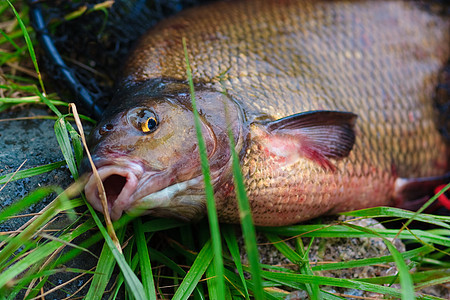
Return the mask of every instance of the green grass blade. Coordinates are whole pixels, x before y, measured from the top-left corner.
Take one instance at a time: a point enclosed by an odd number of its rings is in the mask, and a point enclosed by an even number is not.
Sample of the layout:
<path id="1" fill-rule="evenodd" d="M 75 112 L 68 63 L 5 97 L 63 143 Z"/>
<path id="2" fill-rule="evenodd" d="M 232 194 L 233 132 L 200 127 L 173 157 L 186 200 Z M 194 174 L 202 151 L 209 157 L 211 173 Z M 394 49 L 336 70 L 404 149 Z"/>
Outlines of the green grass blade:
<path id="1" fill-rule="evenodd" d="M 157 261 L 163 264 L 174 271 L 179 275 L 183 276 L 183 277 L 187 274 L 178 264 L 162 253 L 154 249 L 150 248 L 149 253 L 153 260 Z M 197 286 L 194 292 L 194 296 L 196 296 L 201 299 L 204 299 L 203 294 L 200 289 Z"/>
<path id="2" fill-rule="evenodd" d="M 23 272 L 32 266 L 50 255 L 61 246 L 61 243 L 55 241 L 53 242 L 47 243 L 36 248 L 35 251 L 30 252 L 27 256 L 15 263 L 14 266 L 7 269 L 2 272 L 2 276 L 0 276 L 0 289 L 5 288 L 12 280 L 18 276 Z"/>
<path id="3" fill-rule="evenodd" d="M 143 223 L 142 227 L 145 233 L 161 231 L 170 229 L 175 228 L 189 226 L 187 223 L 176 219 L 164 219 L 160 218 L 162 219 L 154 219 Z"/>
<path id="4" fill-rule="evenodd" d="M 72 142 L 73 150 L 75 157 L 76 164 L 79 168 L 81 165 L 81 160 L 82 162 L 84 152 L 83 147 L 81 140 L 81 138 L 79 134 L 74 128 L 67 120 L 65 123 L 66 125 L 66 129 L 68 130 Z"/>
<path id="5" fill-rule="evenodd" d="M 336 270 L 352 268 L 361 267 L 377 264 L 383 264 L 393 262 L 395 261 L 391 254 L 387 256 L 375 257 L 371 258 L 361 259 L 342 262 L 325 264 L 312 267 L 312 271 Z M 417 257 L 421 257 L 433 251 L 433 247 L 427 245 L 402 253 L 403 260 L 413 259 Z"/>
<path id="6" fill-rule="evenodd" d="M 63 116 L 60 111 L 56 108 L 55 104 L 51 101 L 45 96 L 36 89 L 35 93 L 38 95 L 42 102 L 48 106 L 58 117 L 58 118 L 62 118 Z M 63 102 L 67 107 L 68 105 L 68 104 Z"/>
<path id="7" fill-rule="evenodd" d="M 232 271 L 228 269 L 225 269 L 225 275 L 227 279 L 231 284 L 231 285 L 237 289 L 238 289 L 239 294 L 242 295 L 242 292 L 243 288 L 241 284 L 240 278 Z M 284 299 L 284 297 L 280 298 L 275 296 L 271 293 L 263 289 L 261 291 L 263 295 L 263 299 L 277 300 Z M 253 282 L 250 280 L 246 282 L 247 285 L 250 290 L 254 290 L 255 288 Z M 237 299 L 241 299 L 243 297 L 242 296 L 237 298 Z M 248 271 L 248 268 L 245 269 Z"/>
<path id="8" fill-rule="evenodd" d="M 44 104 L 49 106 L 49 105 L 56 109 L 55 105 L 68 107 L 68 103 L 58 100 L 51 100 L 41 94 L 37 96 L 31 96 L 16 98 L 5 97 L 0 99 L 0 103 L 5 104 L 9 104 L 13 105 L 18 104 L 27 104 L 25 103 L 34 104 Z M 25 89 L 25 92 L 28 92 L 37 93 L 36 88 L 34 85 L 33 88 L 28 88 L 31 90 Z"/>
<path id="9" fill-rule="evenodd" d="M 144 289 L 148 299 L 156 299 L 156 293 L 151 264 L 149 255 L 149 251 L 147 245 L 141 220 L 140 218 L 136 218 L 133 222 L 133 226 L 135 234 L 136 240 L 136 244 L 139 257 L 139 262 L 141 273 L 141 277 Z"/>
<path id="10" fill-rule="evenodd" d="M 401 297 L 401 293 L 398 289 L 387 287 L 380 285 L 363 282 L 347 279 L 326 277 L 320 276 L 302 274 L 290 273 L 273 272 L 267 271 L 262 271 L 262 275 L 266 278 L 272 280 L 295 287 L 302 288 L 302 285 L 309 283 L 316 283 L 320 285 L 333 286 L 360 290 L 378 293 L 386 295 L 390 295 L 396 297 Z"/>
<path id="11" fill-rule="evenodd" d="M 194 118 L 197 137 L 202 171 L 204 177 L 206 202 L 207 202 L 207 210 L 210 229 L 214 252 L 214 261 L 215 267 L 214 269 L 216 274 L 215 278 L 217 293 L 216 297 L 224 295 L 225 291 L 223 259 L 222 254 L 222 246 L 219 225 L 214 196 L 214 190 L 211 183 L 210 169 L 205 142 L 202 135 L 200 118 L 197 110 L 195 94 L 190 65 L 185 38 L 182 39 L 186 65 L 186 71 L 190 89 L 191 100 L 193 109 Z"/>
<path id="12" fill-rule="evenodd" d="M 295 244 L 296 250 L 299 254 L 303 256 L 304 262 L 300 267 L 300 269 L 301 273 L 309 275 L 314 275 L 314 273 L 311 267 L 309 260 L 309 253 L 314 239 L 311 239 L 309 244 L 305 251 L 305 248 L 302 240 L 299 236 L 295 240 Z M 323 294 L 320 290 L 319 285 L 315 283 L 311 284 L 307 284 L 306 287 L 308 293 L 311 299 L 323 299 Z"/>
<path id="13" fill-rule="evenodd" d="M 437 278 L 423 283 L 416 286 L 416 290 L 419 290 L 424 288 L 441 284 L 448 284 L 450 281 L 450 276 L 446 276 L 446 277 Z"/>
<path id="14" fill-rule="evenodd" d="M 411 275 L 407 266 L 402 256 L 392 243 L 380 234 L 375 233 L 372 229 L 367 228 L 360 226 L 358 226 L 348 223 L 347 222 L 346 226 L 365 232 L 378 235 L 384 242 L 388 248 L 396 264 L 398 272 L 400 277 L 401 293 L 401 298 L 405 300 L 410 299 L 415 299 L 415 294 L 413 281 Z"/>
<path id="15" fill-rule="evenodd" d="M 101 254 L 97 264 L 96 271 L 94 275 L 88 291 L 84 298 L 88 299 L 93 299 L 100 298 L 99 295 L 103 295 L 110 279 L 116 263 L 115 259 L 106 243 L 103 246 Z M 121 228 L 117 233 L 119 241 L 122 241 L 125 233 L 125 229 Z"/>
<path id="16" fill-rule="evenodd" d="M 236 235 L 234 231 L 234 227 L 230 225 L 225 225 L 227 226 L 222 226 L 223 230 L 223 237 L 224 237 L 231 255 L 235 264 L 237 272 L 238 272 L 244 292 L 245 299 L 250 299 L 250 298 L 247 287 L 240 256 L 238 243 L 236 237 Z"/>
<path id="17" fill-rule="evenodd" d="M 356 237 L 379 237 L 378 233 L 381 234 L 386 238 L 392 238 L 397 237 L 401 239 L 406 239 L 417 240 L 418 237 L 423 241 L 429 243 L 442 245 L 450 248 L 450 238 L 443 236 L 433 234 L 423 230 L 411 230 L 407 232 L 404 231 L 397 236 L 399 230 L 395 229 L 372 229 L 373 233 L 364 232 L 342 225 L 334 225 L 330 226 L 318 225 L 293 225 L 295 226 L 273 227 L 259 227 L 259 231 L 273 233 L 290 236 L 315 237 L 329 237 L 333 238 L 338 236 L 343 238 Z"/>
<path id="18" fill-rule="evenodd" d="M 40 73 L 34 49 L 33 44 L 30 37 L 28 33 L 27 27 L 24 24 L 20 16 L 12 4 L 9 0 L 7 0 L 7 1 L 14 13 L 16 17 L 26 42 L 29 52 L 31 58 L 36 71 L 41 88 L 44 94 L 45 94 L 45 88 L 42 79 L 41 73 Z"/>
<path id="19" fill-rule="evenodd" d="M 49 221 L 49 220 L 55 212 L 59 212 L 59 208 L 61 199 L 60 197 L 53 209 L 45 211 L 32 223 L 24 230 L 19 234 L 10 240 L 0 252 L 0 265 L 3 265 L 13 253 L 15 251 L 24 243 L 30 240 L 32 236 L 36 233 L 37 229 L 44 224 Z M 31 197 L 41 197 L 50 191 L 48 188 L 44 189 L 44 193 L 33 193 Z M 51 190 L 59 192 L 61 197 L 64 197 L 60 188 L 55 187 Z"/>
<path id="20" fill-rule="evenodd" d="M 130 267 L 127 263 L 122 253 L 119 252 L 111 238 L 108 234 L 106 230 L 93 208 L 88 204 L 86 204 L 94 220 L 97 225 L 110 249 L 120 268 L 131 293 L 137 299 L 147 299 L 146 295 L 144 291 L 142 283 L 138 279 Z"/>
<path id="21" fill-rule="evenodd" d="M 414 215 L 409 218 L 403 225 L 401 229 L 400 228 L 399 233 L 408 227 L 410 223 L 414 220 L 429 206 L 437 200 L 439 196 L 440 196 L 448 190 L 450 189 L 450 183 L 448 183 L 448 184 L 432 197 L 418 210 L 415 213 L 414 211 Z"/>
<path id="22" fill-rule="evenodd" d="M 9 182 L 35 176 L 52 171 L 65 165 L 66 165 L 66 161 L 60 161 L 58 162 L 52 163 L 45 165 L 19 171 L 15 173 L 5 174 L 7 175 L 0 176 L 0 184 L 4 184 L 9 181 Z"/>
<path id="23" fill-rule="evenodd" d="M 211 241 L 208 241 L 204 246 L 197 256 L 194 262 L 189 271 L 174 295 L 172 299 L 176 300 L 187 299 L 192 293 L 194 289 L 197 285 L 202 276 L 213 259 L 214 254 L 211 248 Z"/>
<path id="24" fill-rule="evenodd" d="M 72 175 L 75 179 L 78 179 L 78 170 L 72 149 L 72 147 L 67 129 L 66 121 L 61 117 L 56 121 L 54 126 L 55 134 L 63 155 L 66 161 L 70 171 Z"/>
<path id="25" fill-rule="evenodd" d="M 137 268 L 138 262 L 138 257 L 136 254 L 133 258 L 133 250 L 135 239 L 136 238 L 132 238 L 128 243 L 127 247 L 125 247 L 124 252 L 124 258 L 128 265 L 130 265 L 131 269 L 134 270 Z M 117 278 L 116 286 L 114 291 L 109 299 L 116 299 L 118 293 L 124 282 L 124 277 L 122 273 L 120 273 Z"/>
<path id="26" fill-rule="evenodd" d="M 291 247 L 278 236 L 273 234 L 268 233 L 266 236 L 267 238 L 280 252 L 282 254 L 292 262 L 295 264 L 297 264 L 302 272 L 310 275 L 314 275 L 309 266 L 309 262 L 302 256 L 298 253 L 294 251 Z M 319 292 L 319 288 L 317 284 L 312 283 L 310 284 L 305 284 L 305 288 L 309 295 L 311 299 L 319 299 L 321 296 Z"/>
<path id="27" fill-rule="evenodd" d="M 274 246 L 287 258 L 292 262 L 297 265 L 301 265 L 307 262 L 303 258 L 303 257 L 296 252 L 291 248 L 278 236 L 273 234 L 267 233 L 266 236 L 267 238 L 272 244 Z"/>
<path id="28" fill-rule="evenodd" d="M 234 136 L 230 128 L 228 128 L 229 141 L 232 158 L 232 164 L 233 176 L 241 223 L 245 246 L 246 248 L 251 271 L 252 281 L 254 286 L 253 293 L 256 300 L 263 299 L 263 290 L 261 274 L 261 268 L 259 262 L 259 255 L 255 230 L 252 218 L 251 211 L 244 184 L 243 176 L 241 171 L 239 158 L 235 150 Z"/>
<path id="29" fill-rule="evenodd" d="M 445 222 L 450 222 L 450 217 L 442 216 L 438 216 L 427 214 L 420 214 L 416 215 L 416 213 L 392 207 L 374 207 L 376 208 L 371 208 L 341 213 L 342 215 L 358 217 L 364 217 L 369 218 L 378 217 L 395 217 L 409 219 L 414 217 L 414 220 L 436 225 L 439 226 L 450 229 L 450 225 Z M 442 221 L 438 220 L 441 219 Z"/>
<path id="30" fill-rule="evenodd" d="M 22 52 L 22 49 L 15 43 L 13 39 L 8 36 L 4 31 L 0 29 L 0 33 L 14 48 L 20 52 Z"/>
<path id="31" fill-rule="evenodd" d="M 15 215 L 21 211 L 27 209 L 31 205 L 42 200 L 44 198 L 53 192 L 53 189 L 48 187 L 44 188 L 41 188 L 34 191 L 25 197 L 20 201 L 16 202 L 0 212 L 0 224 L 6 221 L 10 217 Z M 0 262 L 3 260 L 0 256 Z"/>

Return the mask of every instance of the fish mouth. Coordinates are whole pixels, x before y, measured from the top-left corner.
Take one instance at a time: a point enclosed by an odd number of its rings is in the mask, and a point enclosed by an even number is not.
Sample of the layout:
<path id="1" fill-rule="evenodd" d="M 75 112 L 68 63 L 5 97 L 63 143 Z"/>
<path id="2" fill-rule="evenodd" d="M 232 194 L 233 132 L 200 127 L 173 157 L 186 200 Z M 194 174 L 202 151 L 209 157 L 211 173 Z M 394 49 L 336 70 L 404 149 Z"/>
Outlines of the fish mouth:
<path id="1" fill-rule="evenodd" d="M 159 189 L 155 189 L 151 186 L 152 191 L 147 190 L 144 197 L 138 197 L 133 205 L 129 210 L 128 213 L 132 215 L 137 215 L 150 214 L 161 217 L 174 217 L 186 221 L 198 219 L 203 216 L 206 206 L 205 200 L 203 175 L 202 175 L 183 181 L 177 182 Z"/>
<path id="2" fill-rule="evenodd" d="M 108 209 L 112 220 L 116 220 L 120 218 L 123 212 L 127 210 L 133 204 L 133 195 L 137 188 L 144 171 L 143 167 L 139 164 L 135 163 L 128 163 L 124 165 L 119 164 L 98 166 L 97 169 L 100 179 L 103 183 L 104 189 L 106 194 Z M 85 188 L 85 195 L 90 204 L 98 211 L 103 211 L 102 203 L 100 198 L 97 184 L 97 180 L 93 174 L 91 174 Z"/>
<path id="3" fill-rule="evenodd" d="M 118 220 L 125 211 L 134 216 L 146 214 L 163 217 L 176 217 L 180 219 L 187 220 L 198 219 L 203 213 L 205 209 L 205 205 L 203 189 L 203 177 L 202 175 L 189 179 L 173 183 L 174 177 L 170 172 L 145 170 L 142 164 L 127 161 L 117 162 L 108 162 L 98 159 L 94 159 L 98 174 L 105 190 L 107 201 L 107 206 L 110 216 L 113 221 Z M 84 190 L 87 199 L 92 206 L 98 211 L 103 212 L 102 202 L 99 196 L 97 181 L 96 177 L 91 173 Z"/>

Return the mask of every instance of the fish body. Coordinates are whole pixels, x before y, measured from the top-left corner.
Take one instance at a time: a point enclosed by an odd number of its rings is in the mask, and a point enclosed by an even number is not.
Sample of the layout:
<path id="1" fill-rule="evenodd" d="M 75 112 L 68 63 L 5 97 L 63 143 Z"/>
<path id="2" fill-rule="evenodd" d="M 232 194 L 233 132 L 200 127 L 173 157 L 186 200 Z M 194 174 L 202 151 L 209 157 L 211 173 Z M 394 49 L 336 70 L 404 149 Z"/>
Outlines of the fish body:
<path id="1" fill-rule="evenodd" d="M 227 127 L 232 129 L 255 224 L 269 226 L 292 224 L 326 214 L 381 205 L 397 205 L 411 196 L 405 196 L 417 178 L 442 178 L 448 170 L 448 146 L 436 126 L 437 113 L 433 101 L 434 92 L 439 82 L 439 73 L 450 58 L 450 20 L 426 10 L 411 2 L 389 1 L 294 1 L 248 0 L 216 3 L 192 9 L 161 22 L 142 37 L 127 60 L 117 93 L 102 120 L 90 136 L 90 147 L 106 189 L 112 218 L 117 218 L 125 211 L 183 218 L 189 220 L 198 218 L 205 213 L 205 200 L 182 42 L 186 38 L 188 56 L 192 70 L 203 133 L 206 142 L 219 219 L 224 222 L 239 223 L 239 212 L 235 199 Z M 100 211 L 101 207 L 93 178 L 85 188 L 88 200 Z"/>

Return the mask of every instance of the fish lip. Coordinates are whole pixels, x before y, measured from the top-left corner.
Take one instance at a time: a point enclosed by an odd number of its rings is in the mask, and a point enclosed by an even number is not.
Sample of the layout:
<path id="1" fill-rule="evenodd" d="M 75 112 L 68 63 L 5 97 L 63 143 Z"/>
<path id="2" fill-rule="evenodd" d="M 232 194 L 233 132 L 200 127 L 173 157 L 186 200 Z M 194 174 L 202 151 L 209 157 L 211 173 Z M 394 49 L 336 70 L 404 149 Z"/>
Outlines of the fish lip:
<path id="1" fill-rule="evenodd" d="M 140 179 L 144 173 L 144 169 L 142 164 L 123 160 L 118 162 L 100 158 L 93 158 L 100 178 L 104 182 L 109 177 L 113 175 L 117 175 L 125 178 L 125 183 L 117 197 L 113 202 L 108 201 L 108 209 L 112 220 L 116 220 L 119 219 L 123 211 L 127 210 L 133 203 L 133 196 L 139 183 Z M 104 211 L 98 194 L 97 181 L 92 171 L 84 189 L 86 197 L 90 204 L 98 211 Z"/>
<path id="2" fill-rule="evenodd" d="M 198 187 L 199 192 L 198 196 L 202 195 L 203 187 L 203 175 L 201 175 L 182 181 L 176 182 L 170 185 L 158 184 L 154 184 L 154 179 L 150 177 L 149 180 L 151 187 L 151 192 L 146 191 L 145 195 L 142 197 L 137 197 L 136 201 L 133 205 L 128 212 L 133 215 L 140 215 L 145 214 L 146 211 L 149 211 L 154 208 L 164 208 L 169 207 L 176 206 L 173 202 L 176 197 L 181 193 L 185 192 L 186 190 Z M 178 218 L 183 218 L 183 216 L 179 215 Z M 145 184 L 142 186 L 150 186 Z"/>

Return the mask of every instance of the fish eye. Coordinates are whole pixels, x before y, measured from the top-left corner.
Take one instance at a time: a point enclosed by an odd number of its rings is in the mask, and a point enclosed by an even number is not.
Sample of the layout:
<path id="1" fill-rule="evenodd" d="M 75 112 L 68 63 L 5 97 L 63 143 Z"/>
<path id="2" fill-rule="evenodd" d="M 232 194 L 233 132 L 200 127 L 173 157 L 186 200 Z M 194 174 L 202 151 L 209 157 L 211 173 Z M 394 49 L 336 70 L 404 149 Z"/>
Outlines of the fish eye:
<path id="1" fill-rule="evenodd" d="M 134 110 L 130 113 L 128 118 L 130 123 L 137 129 L 145 133 L 150 133 L 154 132 L 157 128 L 159 124 L 157 116 L 154 112 L 148 109 L 141 109 L 137 110 Z"/>
<path id="2" fill-rule="evenodd" d="M 146 133 L 148 132 L 152 132 L 155 130 L 156 130 L 158 123 L 156 117 L 152 117 L 154 116 L 150 117 L 149 117 L 145 122 L 141 123 L 141 130 Z"/>

